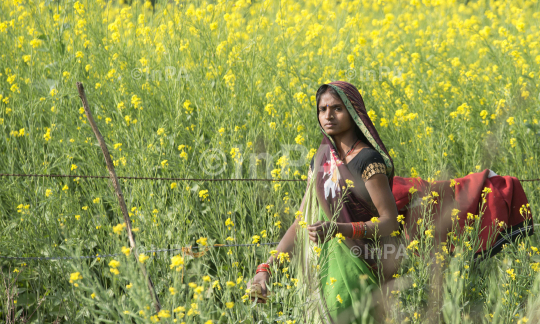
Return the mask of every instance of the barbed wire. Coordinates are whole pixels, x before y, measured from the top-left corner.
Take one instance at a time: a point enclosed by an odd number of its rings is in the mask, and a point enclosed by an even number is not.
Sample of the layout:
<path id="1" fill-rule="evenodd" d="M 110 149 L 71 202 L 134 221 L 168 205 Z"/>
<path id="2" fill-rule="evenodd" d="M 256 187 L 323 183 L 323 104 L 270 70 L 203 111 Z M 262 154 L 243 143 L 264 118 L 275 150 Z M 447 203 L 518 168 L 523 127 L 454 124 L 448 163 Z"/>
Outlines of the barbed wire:
<path id="1" fill-rule="evenodd" d="M 274 182 L 281 181 L 306 181 L 308 180 L 296 179 L 255 179 L 251 178 L 225 179 L 214 179 L 180 178 L 175 178 L 153 177 L 143 177 L 121 176 L 116 177 L 122 179 L 149 180 L 181 181 L 270 181 Z M 0 173 L 0 177 L 6 177 L 10 176 L 17 177 L 49 177 L 82 178 L 91 178 L 108 179 L 111 177 L 107 176 L 83 175 L 75 175 L 53 174 L 49 175 L 41 174 L 10 174 Z"/>
<path id="2" fill-rule="evenodd" d="M 95 255 L 77 256 L 68 256 L 38 257 L 13 257 L 0 255 L 0 259 L 16 260 L 29 261 L 33 260 L 38 261 L 66 260 L 81 259 L 104 258 L 119 256 L 125 253 L 116 253 L 114 254 Z M 184 247 L 172 249 L 157 249 L 153 250 L 139 251 L 139 254 L 144 253 L 155 253 L 166 252 L 181 251 L 188 252 L 188 254 L 192 254 L 191 249 L 199 249 L 202 247 L 196 246 L 187 246 L 189 247 Z M 215 244 L 211 247 L 242 247 L 249 246 L 272 245 L 279 244 L 279 242 L 272 242 L 268 243 L 244 244 L 232 244 L 228 245 L 222 244 Z M 198 253 L 203 253 L 207 251 L 210 247 L 206 247 L 206 249 L 202 252 L 195 252 Z M 200 255 L 196 255 L 197 258 Z"/>
<path id="3" fill-rule="evenodd" d="M 260 181 L 283 182 L 288 182 L 307 181 L 307 179 L 267 179 L 245 178 L 214 179 L 194 178 L 177 178 L 155 177 L 145 177 L 123 176 L 119 176 L 116 178 L 122 179 L 145 180 L 154 180 L 177 181 Z M 53 178 L 57 177 L 72 178 L 82 178 L 109 179 L 109 176 L 83 175 L 76 175 L 54 174 L 47 175 L 45 174 L 14 174 L 0 173 L 0 177 L 48 177 Z M 540 178 L 536 179 L 517 179 L 522 182 L 529 181 L 540 181 Z"/>

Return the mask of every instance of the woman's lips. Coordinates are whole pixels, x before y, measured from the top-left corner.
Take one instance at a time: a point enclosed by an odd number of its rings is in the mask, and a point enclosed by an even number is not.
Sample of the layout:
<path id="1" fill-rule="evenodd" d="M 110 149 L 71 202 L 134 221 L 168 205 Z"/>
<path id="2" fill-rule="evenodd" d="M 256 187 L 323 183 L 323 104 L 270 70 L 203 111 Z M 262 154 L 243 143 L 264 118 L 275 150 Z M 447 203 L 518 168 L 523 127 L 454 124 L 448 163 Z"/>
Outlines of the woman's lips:
<path id="1" fill-rule="evenodd" d="M 329 123 L 324 125 L 326 126 L 324 127 L 330 128 L 336 126 L 336 124 Z"/>

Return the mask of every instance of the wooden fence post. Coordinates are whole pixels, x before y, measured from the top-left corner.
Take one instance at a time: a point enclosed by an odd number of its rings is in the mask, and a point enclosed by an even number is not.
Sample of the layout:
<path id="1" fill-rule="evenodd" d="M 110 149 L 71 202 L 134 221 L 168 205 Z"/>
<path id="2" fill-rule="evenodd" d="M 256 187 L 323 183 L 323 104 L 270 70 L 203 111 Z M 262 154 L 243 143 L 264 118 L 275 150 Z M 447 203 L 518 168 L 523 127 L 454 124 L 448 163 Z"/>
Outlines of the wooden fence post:
<path id="1" fill-rule="evenodd" d="M 80 98 L 88 120 L 103 152 L 109 174 L 115 190 L 121 209 L 126 226 L 126 228 L 132 252 L 143 274 L 146 278 L 151 297 L 155 305 L 156 311 L 160 312 L 161 306 L 152 281 L 146 270 L 144 264 L 139 261 L 139 254 L 138 254 L 130 220 L 125 202 L 119 182 L 114 169 L 114 165 L 112 161 L 107 147 L 103 137 L 99 131 L 91 113 L 85 94 L 83 84 L 80 82 L 76 82 Z"/>

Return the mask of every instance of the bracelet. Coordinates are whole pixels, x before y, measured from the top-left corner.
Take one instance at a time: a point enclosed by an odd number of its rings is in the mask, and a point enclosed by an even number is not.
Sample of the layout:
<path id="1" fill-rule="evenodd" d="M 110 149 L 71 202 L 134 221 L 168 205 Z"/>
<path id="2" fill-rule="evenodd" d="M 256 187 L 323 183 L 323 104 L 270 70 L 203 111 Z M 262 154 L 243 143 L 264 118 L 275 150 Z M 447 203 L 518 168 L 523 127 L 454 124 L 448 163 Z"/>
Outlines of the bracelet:
<path id="1" fill-rule="evenodd" d="M 265 269 L 258 269 L 256 272 L 257 275 L 259 272 L 265 272 L 269 273 L 270 277 L 271 276 L 271 272 L 269 270 Z"/>
<path id="2" fill-rule="evenodd" d="M 367 234 L 367 224 L 365 223 L 363 223 L 364 231 L 364 233 L 362 237 L 365 238 Z"/>
<path id="3" fill-rule="evenodd" d="M 353 230 L 353 234 L 352 238 L 355 239 L 361 239 L 365 237 L 366 231 L 366 224 L 363 222 L 352 222 Z"/>
<path id="4" fill-rule="evenodd" d="M 270 269 L 270 265 L 267 263 L 262 263 L 258 265 L 257 268 L 261 268 Z"/>
<path id="5" fill-rule="evenodd" d="M 259 265 L 258 265 L 256 270 L 256 274 L 260 272 L 268 272 L 271 276 L 272 274 L 270 270 L 270 267 L 268 263 L 263 263 Z"/>

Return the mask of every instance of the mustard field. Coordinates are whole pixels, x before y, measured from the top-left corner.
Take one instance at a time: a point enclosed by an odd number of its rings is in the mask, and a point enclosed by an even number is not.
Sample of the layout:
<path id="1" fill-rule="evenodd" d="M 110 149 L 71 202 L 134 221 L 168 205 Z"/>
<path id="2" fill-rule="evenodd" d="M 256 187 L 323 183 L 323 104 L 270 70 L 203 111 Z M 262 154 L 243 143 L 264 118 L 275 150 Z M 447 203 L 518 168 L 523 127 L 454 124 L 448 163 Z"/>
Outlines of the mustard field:
<path id="1" fill-rule="evenodd" d="M 269 284 L 273 297 L 265 304 L 251 303 L 247 286 L 258 264 L 266 261 L 278 242 L 295 219 L 307 182 L 167 180 L 120 179 L 141 262 L 153 282 L 162 308 L 157 311 L 144 277 L 130 248 L 126 226 L 114 188 L 108 178 L 83 178 L 87 175 L 109 176 L 104 157 L 83 108 L 75 82 L 82 82 L 94 119 L 107 144 L 117 175 L 161 178 L 306 180 L 309 163 L 322 139 L 316 116 L 315 93 L 321 84 L 337 80 L 348 81 L 359 88 L 370 117 L 394 160 L 396 175 L 433 180 L 453 179 L 489 168 L 498 174 L 525 179 L 540 179 L 540 5 L 538 1 L 418 1 L 292 1 L 175 1 L 8 0 L 0 2 L 0 174 L 71 175 L 75 177 L 0 177 L 0 259 L 1 269 L 0 318 L 7 323 L 284 323 L 301 323 L 309 306 L 293 265 L 276 268 Z M 540 320 L 540 243 L 536 234 L 508 245 L 495 256 L 473 266 L 472 232 L 457 236 L 458 254 L 434 249 L 429 233 L 421 231 L 395 278 L 387 305 L 386 323 L 534 323 Z M 535 219 L 538 223 L 540 181 L 522 182 Z M 81 257 L 85 258 L 46 260 L 9 259 L 5 257 Z M 212 247 L 216 244 L 246 244 L 250 246 Z M 377 301 L 366 296 L 365 308 Z"/>

